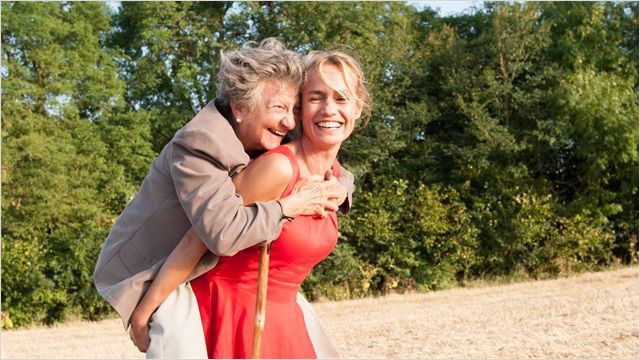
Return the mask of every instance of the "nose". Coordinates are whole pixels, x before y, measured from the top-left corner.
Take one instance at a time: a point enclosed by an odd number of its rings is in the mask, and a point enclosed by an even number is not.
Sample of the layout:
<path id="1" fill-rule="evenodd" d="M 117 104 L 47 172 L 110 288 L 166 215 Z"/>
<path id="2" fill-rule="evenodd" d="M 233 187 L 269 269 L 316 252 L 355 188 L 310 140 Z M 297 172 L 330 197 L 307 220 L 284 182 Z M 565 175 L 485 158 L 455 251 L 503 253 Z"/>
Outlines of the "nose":
<path id="1" fill-rule="evenodd" d="M 294 113 L 293 109 L 289 111 L 288 111 L 281 123 L 287 130 L 288 131 L 290 131 L 294 129 L 296 125 L 296 122 Z"/>
<path id="2" fill-rule="evenodd" d="M 337 105 L 334 99 L 330 98 L 327 98 L 322 109 L 323 115 L 327 116 L 331 116 L 336 114 L 337 112 Z"/>

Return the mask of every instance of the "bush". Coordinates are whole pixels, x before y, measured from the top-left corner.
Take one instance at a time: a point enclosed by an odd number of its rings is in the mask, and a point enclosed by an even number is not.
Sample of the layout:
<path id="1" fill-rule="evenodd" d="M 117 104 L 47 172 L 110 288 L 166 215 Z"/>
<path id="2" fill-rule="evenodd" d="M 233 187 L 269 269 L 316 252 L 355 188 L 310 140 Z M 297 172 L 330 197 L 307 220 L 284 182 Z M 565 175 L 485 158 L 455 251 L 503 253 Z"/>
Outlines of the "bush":
<path id="1" fill-rule="evenodd" d="M 414 289 L 434 289 L 448 286 L 459 278 L 463 278 L 475 260 L 476 236 L 477 232 L 471 223 L 464 206 L 459 200 L 458 193 L 450 189 L 430 188 L 421 183 L 409 188 L 408 181 L 378 178 L 374 189 L 355 198 L 353 211 L 341 221 L 342 233 L 354 250 L 357 260 L 369 265 L 374 270 L 365 272 L 370 276 L 369 292 L 374 294 Z"/>
<path id="2" fill-rule="evenodd" d="M 354 248 L 351 246 L 341 237 L 336 247 L 329 257 L 318 264 L 302 285 L 303 293 L 311 300 L 344 300 L 363 297 L 370 294 L 371 280 L 378 271 L 370 264 L 365 263 L 356 256 Z"/>

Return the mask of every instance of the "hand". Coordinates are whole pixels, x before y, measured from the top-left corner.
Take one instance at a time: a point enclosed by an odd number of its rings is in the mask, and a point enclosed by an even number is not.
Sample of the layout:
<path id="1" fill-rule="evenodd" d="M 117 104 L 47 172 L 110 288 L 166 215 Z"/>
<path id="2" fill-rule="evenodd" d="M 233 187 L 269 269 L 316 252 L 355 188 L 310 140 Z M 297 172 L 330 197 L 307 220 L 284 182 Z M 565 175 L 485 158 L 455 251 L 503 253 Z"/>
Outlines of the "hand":
<path id="1" fill-rule="evenodd" d="M 337 211 L 338 206 L 335 202 L 335 198 L 341 197 L 340 190 L 336 187 L 337 179 L 332 180 L 314 181 L 307 179 L 301 179 L 295 184 L 290 195 L 280 200 L 284 214 L 288 216 L 293 217 L 300 215 L 318 215 L 324 217 L 326 216 L 326 211 Z"/>
<path id="2" fill-rule="evenodd" d="M 328 170 L 325 174 L 325 180 L 332 182 L 331 192 L 338 195 L 336 197 L 329 199 L 332 201 L 338 206 L 342 205 L 348 196 L 348 192 L 347 187 L 342 184 L 334 175 L 332 170 Z"/>
<path id="3" fill-rule="evenodd" d="M 131 318 L 130 331 L 129 329 L 130 338 L 139 351 L 145 353 L 148 349 L 150 344 L 149 329 L 148 323 L 149 317 L 142 316 L 140 313 L 134 310 Z"/>

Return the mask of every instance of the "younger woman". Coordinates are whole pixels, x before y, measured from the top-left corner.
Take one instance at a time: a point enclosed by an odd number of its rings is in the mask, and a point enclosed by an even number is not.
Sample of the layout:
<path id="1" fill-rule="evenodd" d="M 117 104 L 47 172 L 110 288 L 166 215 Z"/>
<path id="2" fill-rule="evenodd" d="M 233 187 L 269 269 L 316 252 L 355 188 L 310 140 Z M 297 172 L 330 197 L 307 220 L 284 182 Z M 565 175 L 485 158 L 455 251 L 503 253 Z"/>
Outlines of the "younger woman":
<path id="1" fill-rule="evenodd" d="M 369 97 L 360 65 L 353 57 L 338 51 L 328 52 L 312 52 L 305 59 L 305 79 L 301 95 L 301 119 L 303 134 L 301 138 L 267 152 L 258 158 L 232 180 L 245 203 L 273 200 L 287 196 L 298 179 L 324 175 L 328 172 L 339 175 L 339 165 L 336 158 L 342 142 L 349 137 L 363 110 L 368 110 Z M 338 234 L 336 212 L 330 212 L 324 217 L 300 216 L 284 224 L 282 232 L 271 247 L 265 324 L 261 358 L 316 358 L 316 353 L 305 328 L 303 315 L 295 299 L 301 284 L 315 265 L 326 257 L 336 245 Z M 259 256 L 258 246 L 254 246 L 229 257 L 221 257 L 216 267 L 190 282 L 199 306 L 209 358 L 248 358 L 251 354 L 255 309 Z M 187 236 L 169 257 L 152 285 L 132 315 L 132 331 L 144 332 L 151 313 L 178 284 L 184 280 L 207 249 L 198 238 Z M 143 333 L 134 336 L 147 336 Z"/>

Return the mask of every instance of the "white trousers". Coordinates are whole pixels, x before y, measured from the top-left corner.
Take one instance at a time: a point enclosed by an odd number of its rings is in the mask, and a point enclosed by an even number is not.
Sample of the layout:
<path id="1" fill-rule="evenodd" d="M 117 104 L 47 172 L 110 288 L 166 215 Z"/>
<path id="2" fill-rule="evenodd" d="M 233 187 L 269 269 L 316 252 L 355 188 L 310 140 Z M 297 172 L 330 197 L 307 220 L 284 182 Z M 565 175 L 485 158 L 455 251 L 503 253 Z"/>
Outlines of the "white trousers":
<path id="1" fill-rule="evenodd" d="M 196 298 L 189 283 L 179 285 L 160 306 L 150 319 L 149 327 L 150 345 L 146 353 L 146 359 L 207 359 L 207 353 L 205 339 Z"/>
<path id="2" fill-rule="evenodd" d="M 179 286 L 160 306 L 150 319 L 150 345 L 146 354 L 146 359 L 207 359 L 206 344 L 198 306 L 194 293 L 189 283 Z M 297 302 L 301 309 L 305 320 L 305 324 L 316 353 L 317 357 L 321 359 L 338 358 L 339 356 L 335 348 L 323 330 L 311 306 L 302 295 L 297 293 Z"/>

